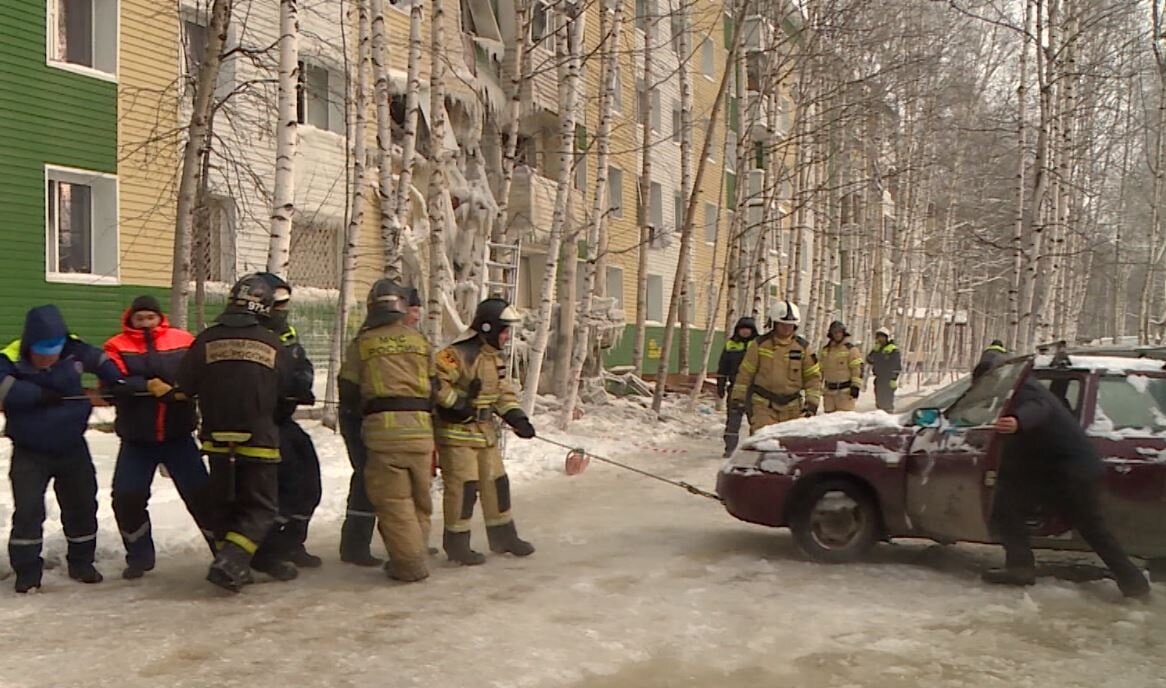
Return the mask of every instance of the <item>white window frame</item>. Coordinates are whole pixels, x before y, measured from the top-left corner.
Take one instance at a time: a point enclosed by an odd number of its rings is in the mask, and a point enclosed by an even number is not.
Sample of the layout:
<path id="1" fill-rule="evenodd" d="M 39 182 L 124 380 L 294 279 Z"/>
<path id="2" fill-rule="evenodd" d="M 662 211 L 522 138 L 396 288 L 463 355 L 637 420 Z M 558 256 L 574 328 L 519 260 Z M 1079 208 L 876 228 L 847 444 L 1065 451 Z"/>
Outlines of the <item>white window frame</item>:
<path id="1" fill-rule="evenodd" d="M 558 34 L 554 0 L 535 0 L 532 4 L 532 12 L 530 20 L 528 37 L 532 48 L 546 50 L 553 54 L 557 51 Z M 542 14 L 544 23 L 544 34 L 536 38 L 534 17 L 535 13 Z"/>
<path id="2" fill-rule="evenodd" d="M 623 267 L 609 265 L 606 269 L 606 274 L 604 277 L 607 296 L 615 298 L 616 307 L 620 309 L 624 309 L 624 271 Z M 618 286 L 619 290 L 618 296 L 614 295 L 612 290 L 613 277 L 615 278 L 615 282 Z M 617 272 L 618 275 L 612 274 Z"/>
<path id="3" fill-rule="evenodd" d="M 672 119 L 672 133 L 671 138 L 673 142 L 678 145 L 681 143 L 681 134 L 683 118 L 683 114 L 679 102 L 673 98 L 671 111 Z"/>
<path id="4" fill-rule="evenodd" d="M 705 201 L 704 204 L 704 240 L 707 245 L 715 245 L 716 241 L 719 216 L 719 211 L 715 204 Z M 711 223 L 710 220 L 710 212 L 711 214 Z M 711 231 L 711 239 L 710 236 L 710 229 Z"/>
<path id="5" fill-rule="evenodd" d="M 407 15 L 410 14 L 413 4 L 419 0 L 398 0 L 395 2 L 392 0 L 385 0 L 386 3 L 390 8 Z"/>
<path id="6" fill-rule="evenodd" d="M 622 168 L 610 164 L 608 168 L 607 185 L 608 205 L 610 217 L 617 218 L 622 218 L 624 214 L 623 205 L 623 178 L 624 176 Z M 618 185 L 612 182 L 618 175 Z"/>
<path id="7" fill-rule="evenodd" d="M 113 63 L 112 71 L 102 68 L 74 64 L 57 58 L 56 8 L 61 0 L 45 0 L 45 62 L 46 66 L 118 84 L 120 64 L 120 0 L 91 0 L 93 6 L 92 15 L 94 19 L 92 41 L 95 64 L 99 61 L 98 49 L 99 27 L 99 18 L 112 17 L 113 27 L 106 29 L 107 35 L 112 36 L 113 44 L 109 58 Z M 110 14 L 108 5 L 112 5 L 114 11 Z"/>
<path id="8" fill-rule="evenodd" d="M 309 127 L 313 130 L 340 137 L 344 137 L 347 124 L 344 120 L 344 110 L 343 97 L 334 93 L 332 86 L 338 71 L 327 65 L 301 56 L 299 60 L 300 66 L 300 78 L 304 89 L 302 95 L 304 102 L 304 121 L 297 124 L 302 127 Z M 310 70 L 319 70 L 324 72 L 326 80 L 325 91 L 327 98 L 324 105 L 328 122 L 323 127 L 308 121 L 308 111 L 309 99 L 313 91 L 309 87 L 308 74 Z M 338 130 L 332 120 L 335 114 L 340 114 Z M 334 98 L 341 98 L 338 111 Z M 297 92 L 297 107 L 300 94 Z"/>
<path id="9" fill-rule="evenodd" d="M 45 229 L 45 282 L 95 285 L 120 285 L 120 201 L 117 175 L 54 165 L 45 165 L 42 186 Z M 91 273 L 67 273 L 56 271 L 55 258 L 57 251 L 57 230 L 49 224 L 49 181 L 88 185 L 92 188 L 96 185 L 112 185 L 112 199 L 104 214 L 100 214 L 94 210 L 90 211 Z M 106 225 L 112 224 L 114 267 L 112 274 L 103 274 L 98 264 L 97 227 L 101 218 L 106 218 Z M 93 192 L 91 198 L 97 195 Z"/>
<path id="10" fill-rule="evenodd" d="M 664 311 L 665 307 L 664 300 L 664 280 L 662 275 L 648 273 L 646 277 L 645 300 L 645 320 L 650 323 L 657 325 L 662 324 L 665 315 Z M 659 302 L 658 306 L 659 314 L 658 318 L 652 318 L 652 291 L 653 279 L 659 284 Z"/>

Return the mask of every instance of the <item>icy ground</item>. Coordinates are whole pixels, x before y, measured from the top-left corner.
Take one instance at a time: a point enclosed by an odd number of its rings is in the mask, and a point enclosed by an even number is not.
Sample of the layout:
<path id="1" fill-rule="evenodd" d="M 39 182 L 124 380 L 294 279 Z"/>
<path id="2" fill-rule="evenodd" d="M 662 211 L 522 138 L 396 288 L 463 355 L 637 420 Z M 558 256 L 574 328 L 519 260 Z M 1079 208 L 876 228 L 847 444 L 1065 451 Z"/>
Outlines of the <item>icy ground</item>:
<path id="1" fill-rule="evenodd" d="M 158 569 L 139 582 L 119 579 L 121 553 L 107 495 L 116 443 L 110 434 L 90 433 L 102 487 L 100 553 L 106 583 L 84 587 L 51 570 L 41 595 L 16 596 L 8 578 L 0 589 L 0 687 L 83 686 L 407 687 L 452 688 L 464 686 L 610 688 L 781 686 L 812 688 L 1166 686 L 1166 615 L 1161 599 L 1148 605 L 1121 602 L 1113 582 L 1045 579 L 1029 591 L 989 588 L 978 583 L 979 568 L 1000 561 L 995 548 L 943 548 L 913 543 L 880 546 L 870 564 L 831 567 L 810 564 L 797 555 L 788 533 L 736 522 L 713 501 L 596 462 L 581 476 L 567 478 L 561 470 L 564 451 L 539 442 L 512 441 L 508 453 L 519 530 L 539 548 L 529 560 L 490 556 L 485 567 L 455 568 L 435 559 L 430 580 L 410 587 L 388 582 L 379 571 L 342 566 L 335 553 L 349 470 L 340 437 L 309 423 L 324 464 L 325 495 L 308 544 L 327 561 L 293 583 L 262 582 L 233 597 L 204 583 L 206 560 L 171 484 L 160 478 L 151 505 L 161 553 Z M 553 431 L 546 416 L 536 419 L 543 434 L 711 490 L 719 465 L 719 416 L 708 407 L 657 426 L 646 412 L 626 405 L 591 411 L 566 437 Z M 50 496 L 49 551 L 58 560 L 63 550 L 54 500 Z M 11 494 L 0 488 L 0 519 L 10 518 Z"/>

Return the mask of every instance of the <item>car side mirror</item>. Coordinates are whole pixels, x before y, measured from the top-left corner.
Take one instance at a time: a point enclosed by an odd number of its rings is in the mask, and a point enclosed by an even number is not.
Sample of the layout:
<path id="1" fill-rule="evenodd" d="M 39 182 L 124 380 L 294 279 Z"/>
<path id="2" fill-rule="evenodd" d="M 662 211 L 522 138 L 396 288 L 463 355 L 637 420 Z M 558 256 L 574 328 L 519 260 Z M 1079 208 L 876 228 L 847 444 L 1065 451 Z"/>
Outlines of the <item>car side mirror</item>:
<path id="1" fill-rule="evenodd" d="M 927 408 L 913 410 L 912 419 L 912 425 L 919 427 L 930 428 L 936 428 L 940 427 L 942 419 L 942 414 L 941 409 Z"/>

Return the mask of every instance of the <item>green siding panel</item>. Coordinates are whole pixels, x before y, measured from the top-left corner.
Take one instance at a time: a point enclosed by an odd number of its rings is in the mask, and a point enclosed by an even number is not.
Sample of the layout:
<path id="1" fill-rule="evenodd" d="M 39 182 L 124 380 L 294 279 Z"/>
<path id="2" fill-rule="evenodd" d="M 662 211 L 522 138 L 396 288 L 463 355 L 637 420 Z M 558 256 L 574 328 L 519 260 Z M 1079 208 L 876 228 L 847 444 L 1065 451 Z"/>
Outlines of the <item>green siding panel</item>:
<path id="1" fill-rule="evenodd" d="M 607 368 L 632 364 L 635 333 L 635 325 L 627 325 L 620 341 L 604 355 L 604 363 Z M 646 341 L 643 364 L 643 371 L 654 375 L 659 364 L 660 351 L 663 341 L 664 328 L 648 326 L 646 330 Z M 706 333 L 702 330 L 691 330 L 689 339 L 690 361 L 690 374 L 699 372 L 700 361 L 694 356 L 702 350 Z M 725 337 L 722 332 L 718 331 L 714 335 L 713 343 L 709 357 L 709 370 L 715 371 Z M 673 344 L 669 359 L 668 373 L 679 372 L 678 348 L 677 344 L 680 336 L 680 329 L 676 327 L 673 334 Z"/>
<path id="2" fill-rule="evenodd" d="M 27 308 L 50 302 L 60 306 L 74 332 L 96 343 L 118 330 L 121 310 L 139 293 L 153 293 L 165 298 L 165 292 L 126 285 L 116 287 L 45 283 L 45 199 L 44 168 L 46 164 L 109 173 L 117 172 L 117 84 L 46 65 L 46 9 L 44 0 L 22 0 L 0 4 L 0 210 L 0 342 L 19 336 Z"/>

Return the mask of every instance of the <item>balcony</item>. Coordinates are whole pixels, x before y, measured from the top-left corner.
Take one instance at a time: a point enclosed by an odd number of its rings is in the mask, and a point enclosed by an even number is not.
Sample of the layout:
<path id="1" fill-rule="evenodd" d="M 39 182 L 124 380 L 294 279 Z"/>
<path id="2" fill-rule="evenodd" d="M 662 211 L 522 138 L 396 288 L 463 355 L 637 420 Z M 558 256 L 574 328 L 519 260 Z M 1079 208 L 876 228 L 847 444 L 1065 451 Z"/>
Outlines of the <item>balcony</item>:
<path id="1" fill-rule="evenodd" d="M 770 137 L 769 121 L 770 108 L 769 97 L 765 94 L 754 91 L 746 91 L 746 101 L 745 124 L 755 141 L 763 141 Z"/>
<path id="2" fill-rule="evenodd" d="M 557 185 L 556 180 L 544 176 L 525 166 L 520 166 L 515 170 L 509 198 L 509 218 L 510 226 L 517 231 L 524 242 L 539 245 L 546 243 L 552 226 Z M 586 195 L 576 192 L 573 201 L 569 206 L 570 212 L 567 221 L 577 223 L 581 222 L 583 215 L 580 208 L 591 200 Z"/>
<path id="3" fill-rule="evenodd" d="M 529 62 L 529 72 L 532 76 L 521 85 L 521 117 L 525 118 L 542 113 L 557 116 L 560 107 L 558 93 L 558 78 L 555 55 L 552 48 L 546 46 L 553 46 L 553 41 L 545 40 L 529 50 L 526 58 Z M 501 71 L 501 85 L 508 92 L 519 69 L 516 47 L 509 44 L 506 48 Z"/>
<path id="4" fill-rule="evenodd" d="M 743 21 L 742 30 L 745 52 L 758 52 L 770 50 L 773 45 L 773 25 L 768 19 L 758 15 L 747 16 Z"/>

